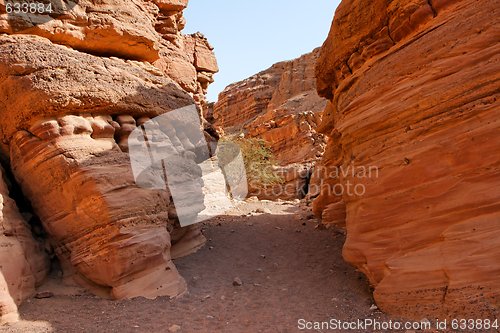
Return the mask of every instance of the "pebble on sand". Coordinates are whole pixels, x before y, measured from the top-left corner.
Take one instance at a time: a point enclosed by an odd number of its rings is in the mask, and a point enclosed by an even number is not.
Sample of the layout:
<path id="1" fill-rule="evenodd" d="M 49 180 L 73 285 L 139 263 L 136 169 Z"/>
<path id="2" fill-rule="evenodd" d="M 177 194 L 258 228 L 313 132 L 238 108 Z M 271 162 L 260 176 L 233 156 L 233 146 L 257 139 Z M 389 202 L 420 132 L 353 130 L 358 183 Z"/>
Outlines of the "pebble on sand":
<path id="1" fill-rule="evenodd" d="M 181 326 L 177 325 L 173 324 L 175 325 L 170 326 L 168 330 L 171 333 L 175 333 L 180 331 L 181 330 Z"/>
<path id="2" fill-rule="evenodd" d="M 34 297 L 37 299 L 41 299 L 52 298 L 54 296 L 53 292 L 47 291 L 42 291 L 44 292 L 40 292 L 36 293 Z"/>
<path id="3" fill-rule="evenodd" d="M 257 209 L 253 211 L 258 214 L 271 214 L 272 212 L 267 208 L 257 208 Z"/>

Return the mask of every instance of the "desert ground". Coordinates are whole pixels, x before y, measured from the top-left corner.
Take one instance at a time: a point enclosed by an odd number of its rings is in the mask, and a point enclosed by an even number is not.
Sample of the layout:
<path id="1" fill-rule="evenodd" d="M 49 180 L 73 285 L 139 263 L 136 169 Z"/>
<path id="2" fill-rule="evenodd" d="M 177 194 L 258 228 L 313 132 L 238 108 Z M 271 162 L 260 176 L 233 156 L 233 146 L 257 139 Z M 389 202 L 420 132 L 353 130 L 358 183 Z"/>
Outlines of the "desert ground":
<path id="1" fill-rule="evenodd" d="M 14 325 L 2 327 L 0 332 L 174 332 L 298 332 L 298 319 L 310 321 L 325 321 L 330 319 L 351 320 L 373 317 L 384 321 L 384 315 L 377 310 L 370 309 L 373 304 L 369 286 L 364 276 L 342 260 L 341 251 L 345 236 L 338 230 L 318 228 L 318 221 L 312 217 L 306 205 L 295 202 L 245 202 L 227 215 L 212 219 L 204 224 L 204 232 L 208 240 L 207 245 L 195 254 L 175 261 L 177 267 L 188 283 L 190 292 L 176 299 L 160 298 L 155 300 L 139 299 L 116 301 L 101 299 L 77 289 L 64 286 L 55 273 L 38 291 L 42 296 L 44 292 L 54 293 L 50 298 L 31 298 L 20 307 L 22 321 Z M 241 280 L 242 286 L 235 286 L 234 279 Z"/>

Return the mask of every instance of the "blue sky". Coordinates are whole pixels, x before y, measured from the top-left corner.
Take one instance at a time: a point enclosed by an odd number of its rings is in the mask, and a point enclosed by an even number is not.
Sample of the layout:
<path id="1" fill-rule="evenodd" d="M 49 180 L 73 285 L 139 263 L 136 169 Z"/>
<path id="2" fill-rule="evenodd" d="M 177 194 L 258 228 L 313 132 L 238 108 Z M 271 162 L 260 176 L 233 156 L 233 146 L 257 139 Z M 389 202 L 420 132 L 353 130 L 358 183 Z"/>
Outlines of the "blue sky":
<path id="1" fill-rule="evenodd" d="M 187 26 L 183 32 L 187 34 L 199 31 L 204 33 L 214 47 L 221 72 L 215 76 L 215 81 L 209 88 L 208 99 L 216 102 L 218 94 L 229 84 L 244 79 L 269 67 L 276 62 L 292 59 L 311 51 L 316 47 L 321 46 L 328 34 L 334 16 L 334 12 L 340 1 L 335 0 L 190 0 L 188 7 L 184 12 L 187 22 Z"/>

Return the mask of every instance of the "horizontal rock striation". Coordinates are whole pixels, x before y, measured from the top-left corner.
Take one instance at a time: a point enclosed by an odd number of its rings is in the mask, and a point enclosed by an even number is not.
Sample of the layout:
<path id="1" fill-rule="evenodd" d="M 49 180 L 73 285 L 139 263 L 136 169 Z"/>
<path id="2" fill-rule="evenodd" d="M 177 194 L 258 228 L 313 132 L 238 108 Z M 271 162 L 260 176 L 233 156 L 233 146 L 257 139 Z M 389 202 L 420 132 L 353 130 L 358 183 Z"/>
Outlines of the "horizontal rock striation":
<path id="1" fill-rule="evenodd" d="M 498 318 L 500 303 L 500 158 L 499 90 L 500 54 L 498 4 L 494 1 L 486 0 L 478 1 L 370 1 L 344 0 L 338 9 L 328 38 L 321 50 L 317 65 L 318 92 L 329 100 L 319 130 L 330 137 L 322 164 L 321 172 L 312 177 L 322 182 L 321 193 L 314 203 L 315 213 L 322 216 L 325 224 L 347 225 L 347 238 L 343 253 L 345 258 L 366 274 L 374 287 L 375 300 L 381 309 L 392 314 L 419 319 L 425 317 Z M 370 176 L 336 170 L 375 166 L 379 171 Z M 362 186 L 357 193 L 336 192 L 331 189 L 338 185 L 346 189 L 348 184 Z"/>
<path id="2" fill-rule="evenodd" d="M 129 151 L 129 135 L 138 127 L 155 117 L 191 105 L 196 105 L 208 140 L 214 140 L 210 133 L 215 133 L 202 117 L 206 90 L 218 68 L 211 46 L 202 34 L 185 35 L 181 33 L 185 23 L 182 13 L 187 4 L 186 0 L 122 1 L 99 1 L 81 0 L 62 15 L 53 15 L 49 18 L 30 14 L 24 19 L 7 15 L 4 4 L 0 4 L 0 149 L 2 160 L 8 160 L 16 179 L 40 220 L 59 259 L 67 282 L 77 282 L 98 295 L 118 299 L 136 297 L 178 296 L 186 291 L 186 284 L 172 263 L 172 259 L 192 253 L 204 244 L 205 240 L 198 226 L 182 228 L 169 189 L 148 189 L 137 185 L 132 173 Z M 185 147 L 175 147 L 184 158 L 185 168 L 196 174 L 202 171 L 192 157 L 200 142 L 184 142 Z M 186 195 L 197 192 L 189 209 L 195 214 L 204 209 L 201 185 L 193 182 L 185 189 Z M 21 299 L 15 291 L 10 291 L 11 298 Z"/>
<path id="3" fill-rule="evenodd" d="M 247 79 L 230 85 L 221 93 L 213 111 L 214 125 L 230 136 L 244 134 L 246 138 L 254 138 L 263 139 L 273 151 L 278 167 L 278 173 L 282 174 L 285 183 L 266 189 L 254 189 L 251 194 L 258 194 L 262 198 L 277 198 L 288 199 L 303 196 L 303 189 L 307 184 L 308 175 L 313 164 L 323 153 L 325 142 L 323 135 L 316 132 L 325 103 L 316 93 L 314 66 L 319 54 L 319 48 L 312 52 L 294 60 L 277 63 L 270 68 Z"/>

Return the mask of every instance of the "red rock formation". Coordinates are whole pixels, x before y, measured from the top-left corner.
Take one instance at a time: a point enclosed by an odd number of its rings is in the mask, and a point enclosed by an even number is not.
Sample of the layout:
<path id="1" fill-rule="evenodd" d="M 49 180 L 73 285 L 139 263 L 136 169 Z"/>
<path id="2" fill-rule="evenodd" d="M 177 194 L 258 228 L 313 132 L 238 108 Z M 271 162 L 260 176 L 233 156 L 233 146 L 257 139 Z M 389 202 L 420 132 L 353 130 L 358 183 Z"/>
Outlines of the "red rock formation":
<path id="1" fill-rule="evenodd" d="M 95 55 L 142 61 L 153 63 L 183 87 L 187 91 L 193 94 L 201 106 L 204 102 L 204 96 L 209 83 L 213 82 L 212 75 L 218 71 L 217 63 L 209 43 L 200 33 L 186 36 L 181 33 L 186 23 L 182 13 L 187 5 L 187 0 L 105 0 L 101 1 L 89 0 L 79 0 L 62 15 L 32 15 L 8 15 L 4 6 L 0 1 L 0 33 L 37 35 L 47 38 L 56 44 L 65 45 L 82 52 Z"/>
<path id="2" fill-rule="evenodd" d="M 182 12 L 188 1 L 177 0 L 89 1 L 82 0 L 68 12 L 40 23 L 35 15 L 26 21 L 5 14 L 5 6 L 0 6 L 0 61 L 0 133 L 3 155 L 9 158 L 12 171 L 46 230 L 63 267 L 66 278 L 74 280 L 100 295 L 115 298 L 170 296 L 182 294 L 186 289 L 186 284 L 173 265 L 171 258 L 191 253 L 203 245 L 205 240 L 198 227 L 180 228 L 169 190 L 148 190 L 137 186 L 132 175 L 128 153 L 128 135 L 139 125 L 158 115 L 192 104 L 204 107 L 206 89 L 218 69 L 212 48 L 201 34 L 185 36 L 180 33 L 185 24 Z M 203 202 L 193 202 L 192 210 L 203 211 Z M 192 161 L 186 168 L 200 168 Z"/>
<path id="3" fill-rule="evenodd" d="M 489 0 L 431 1 L 372 1 L 344 0 L 337 11 L 329 37 L 322 48 L 317 67 L 318 89 L 321 95 L 329 99 L 320 130 L 330 137 L 321 172 L 324 181 L 321 194 L 314 203 L 315 212 L 323 217 L 325 223 L 346 223 L 347 239 L 344 249 L 344 257 L 366 274 L 375 288 L 375 300 L 381 309 L 392 314 L 416 318 L 430 317 L 497 318 L 500 304 L 500 155 L 499 92 L 500 52 L 498 2 Z M 369 177 L 348 173 L 335 177 L 335 169 L 376 166 L 379 172 Z M 334 185 L 345 186 L 349 183 L 363 185 L 366 191 L 363 195 L 348 194 L 336 195 L 331 190 Z"/>
<path id="4" fill-rule="evenodd" d="M 32 295 L 47 273 L 47 258 L 39 243 L 34 240 L 28 225 L 19 212 L 14 202 L 9 196 L 9 191 L 3 179 L 3 171 L 0 166 L 0 325 L 6 322 L 16 321 L 18 317 L 17 312 L 17 307 L 23 300 Z"/>
<path id="5" fill-rule="evenodd" d="M 220 95 L 213 112 L 214 124 L 227 134 L 238 135 L 242 133 L 248 138 L 257 138 L 265 140 L 273 152 L 279 165 L 278 172 L 283 175 L 285 183 L 265 189 L 259 188 L 251 189 L 251 194 L 264 198 L 279 198 L 288 199 L 300 197 L 300 192 L 306 184 L 306 180 L 309 170 L 317 159 L 322 155 L 325 144 L 324 137 L 316 132 L 316 128 L 320 121 L 325 102 L 318 96 L 315 90 L 315 83 L 314 66 L 319 53 L 318 49 L 292 61 L 287 61 L 275 64 L 270 68 L 247 79 L 228 86 Z"/>

